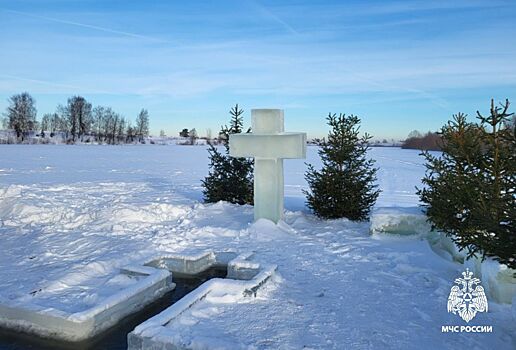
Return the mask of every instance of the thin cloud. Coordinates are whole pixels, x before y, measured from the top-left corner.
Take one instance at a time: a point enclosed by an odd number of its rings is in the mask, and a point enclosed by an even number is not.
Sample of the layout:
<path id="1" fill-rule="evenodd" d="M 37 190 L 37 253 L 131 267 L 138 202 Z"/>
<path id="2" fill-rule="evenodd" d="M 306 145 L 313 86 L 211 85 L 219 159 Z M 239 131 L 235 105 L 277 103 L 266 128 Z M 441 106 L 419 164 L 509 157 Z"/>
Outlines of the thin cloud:
<path id="1" fill-rule="evenodd" d="M 77 86 L 73 85 L 58 83 L 43 80 L 28 78 L 17 76 L 2 74 L 0 74 L 0 78 L 20 81 L 39 84 L 60 88 L 70 89 L 77 91 L 81 91 L 85 90 L 84 87 Z M 106 91 L 98 90 L 93 90 L 85 89 L 92 93 L 107 93 Z"/>
<path id="2" fill-rule="evenodd" d="M 140 39 L 148 40 L 156 42 L 167 43 L 171 43 L 170 41 L 162 39 L 144 35 L 128 32 L 116 30 L 104 27 L 96 26 L 78 22 L 71 21 L 50 17 L 37 15 L 25 12 L 4 9 L 3 11 L 10 13 L 43 20 L 64 24 L 71 25 L 104 32 L 114 34 L 135 38 Z"/>
<path id="3" fill-rule="evenodd" d="M 366 83 L 382 88 L 388 91 L 400 91 L 412 94 L 415 94 L 427 100 L 431 103 L 445 110 L 450 111 L 449 107 L 449 103 L 444 99 L 436 95 L 423 90 L 414 88 L 408 87 L 399 86 L 381 82 L 374 79 L 368 78 L 358 73 L 352 71 L 348 71 L 349 74 L 353 75 L 356 79 L 361 80 Z"/>
<path id="4" fill-rule="evenodd" d="M 410 12 L 440 10 L 450 10 L 474 8 L 484 8 L 505 6 L 504 2 L 489 0 L 491 1 L 482 1 L 484 0 L 476 1 L 469 0 L 449 1 L 442 0 L 440 1 L 420 1 L 410 2 L 402 1 L 390 3 L 384 3 L 374 6 L 363 6 L 363 11 L 369 14 L 396 14 Z"/>

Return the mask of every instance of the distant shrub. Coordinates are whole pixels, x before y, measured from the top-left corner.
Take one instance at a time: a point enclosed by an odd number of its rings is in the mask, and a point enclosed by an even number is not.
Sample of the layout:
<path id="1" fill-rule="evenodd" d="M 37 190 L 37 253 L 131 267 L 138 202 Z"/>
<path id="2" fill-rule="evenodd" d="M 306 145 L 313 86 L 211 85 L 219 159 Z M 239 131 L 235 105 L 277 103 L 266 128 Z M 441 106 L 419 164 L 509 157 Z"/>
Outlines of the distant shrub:
<path id="1" fill-rule="evenodd" d="M 437 133 L 429 132 L 423 136 L 413 136 L 408 138 L 403 142 L 402 147 L 404 149 L 413 149 L 433 151 L 440 151 L 442 148 L 442 141 L 441 136 Z"/>

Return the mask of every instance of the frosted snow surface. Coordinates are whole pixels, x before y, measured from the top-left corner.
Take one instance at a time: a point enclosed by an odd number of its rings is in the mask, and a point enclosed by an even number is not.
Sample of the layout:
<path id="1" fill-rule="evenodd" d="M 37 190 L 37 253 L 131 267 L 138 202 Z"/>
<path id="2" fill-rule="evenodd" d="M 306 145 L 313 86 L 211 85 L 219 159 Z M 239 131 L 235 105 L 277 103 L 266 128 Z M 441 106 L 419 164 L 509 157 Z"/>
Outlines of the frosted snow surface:
<path id="1" fill-rule="evenodd" d="M 0 295 L 7 299 L 64 308 L 70 312 L 80 311 L 88 304 L 98 302 L 131 281 L 118 276 L 118 268 L 133 263 L 139 263 L 161 252 L 193 252 L 209 249 L 231 249 L 256 252 L 256 260 L 278 265 L 279 277 L 255 298 L 229 299 L 209 298 L 181 317 L 182 327 L 171 324 L 185 341 L 193 346 L 208 344 L 230 347 L 282 348 L 433 349 L 483 348 L 512 349 L 516 347 L 516 323 L 510 306 L 490 302 L 489 313 L 480 314 L 470 323 L 493 326 L 493 333 L 442 334 L 441 325 L 463 325 L 463 320 L 446 312 L 446 301 L 454 279 L 462 272 L 463 266 L 441 258 L 431 250 L 427 242 L 415 236 L 408 237 L 370 236 L 368 223 L 352 223 L 345 220 L 321 221 L 310 215 L 304 205 L 302 190 L 306 185 L 303 176 L 306 167 L 303 160 L 292 160 L 285 164 L 286 221 L 276 225 L 264 220 L 252 225 L 253 207 L 218 203 L 210 205 L 202 204 L 201 180 L 208 172 L 206 147 L 168 146 L 0 146 Z M 377 207 L 401 206 L 412 207 L 418 205 L 414 187 L 419 186 L 424 170 L 418 152 L 389 148 L 374 148 L 371 153 L 380 168 L 379 181 L 382 191 Z M 308 147 L 308 161 L 317 164 L 316 148 Z"/>

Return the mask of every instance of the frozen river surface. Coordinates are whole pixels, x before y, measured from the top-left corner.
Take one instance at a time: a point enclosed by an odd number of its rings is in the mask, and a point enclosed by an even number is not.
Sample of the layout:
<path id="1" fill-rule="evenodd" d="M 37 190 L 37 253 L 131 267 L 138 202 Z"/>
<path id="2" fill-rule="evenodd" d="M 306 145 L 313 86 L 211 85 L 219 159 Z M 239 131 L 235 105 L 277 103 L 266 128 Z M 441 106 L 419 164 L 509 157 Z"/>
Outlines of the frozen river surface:
<path id="1" fill-rule="evenodd" d="M 255 251 L 258 260 L 279 265 L 279 277 L 255 298 L 244 298 L 236 302 L 206 301 L 190 314 L 185 314 L 177 332 L 186 343 L 195 344 L 209 336 L 210 344 L 220 344 L 232 348 L 244 347 L 267 348 L 445 349 L 476 348 L 514 349 L 516 328 L 510 306 L 490 303 L 488 314 L 479 314 L 475 319 L 476 324 L 492 325 L 495 332 L 488 334 L 442 334 L 441 325 L 463 324 L 462 320 L 446 311 L 447 297 L 454 280 L 464 270 L 461 265 L 445 260 L 434 253 L 425 240 L 414 238 L 382 238 L 369 235 L 367 223 L 353 223 L 346 220 L 321 221 L 310 214 L 306 207 L 302 191 L 306 186 L 304 175 L 306 166 L 303 160 L 285 160 L 286 221 L 277 226 L 267 222 L 252 223 L 252 207 L 231 205 L 226 203 L 202 204 L 201 181 L 209 173 L 206 147 L 170 146 L 50 146 L 0 145 L 0 296 L 5 299 L 37 304 L 73 312 L 89 308 L 123 287 L 125 282 L 114 278 L 119 267 L 143 260 L 160 252 L 192 252 L 208 249 L 232 249 L 240 251 Z M 425 171 L 419 152 L 394 148 L 373 148 L 370 155 L 377 160 L 379 186 L 383 190 L 376 206 L 415 206 L 419 203 L 414 191 Z M 317 148 L 309 147 L 307 161 L 318 165 Z"/>

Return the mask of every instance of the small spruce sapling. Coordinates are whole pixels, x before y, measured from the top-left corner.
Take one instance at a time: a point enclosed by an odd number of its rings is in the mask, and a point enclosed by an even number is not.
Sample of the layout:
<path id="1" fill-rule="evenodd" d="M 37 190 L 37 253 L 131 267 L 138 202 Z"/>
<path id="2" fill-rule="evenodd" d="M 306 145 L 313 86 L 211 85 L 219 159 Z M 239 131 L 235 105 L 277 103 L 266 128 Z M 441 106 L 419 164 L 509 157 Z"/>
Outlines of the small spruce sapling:
<path id="1" fill-rule="evenodd" d="M 426 174 L 423 180 L 424 188 L 417 190 L 432 226 L 450 237 L 461 250 L 466 249 L 469 257 L 479 254 L 483 258 L 489 256 L 512 268 L 516 267 L 516 136 L 510 122 L 512 113 L 508 113 L 509 101 L 497 108 L 491 100 L 490 115 L 486 117 L 477 112 L 479 123 L 468 123 L 465 114 L 459 113 L 441 129 L 442 141 L 442 155 L 438 156 L 428 152 L 423 153 L 426 159 Z"/>
<path id="2" fill-rule="evenodd" d="M 205 202 L 212 202 L 225 201 L 237 204 L 253 204 L 253 168 L 254 164 L 253 160 L 242 158 L 237 158 L 229 156 L 229 134 L 243 133 L 243 110 L 237 105 L 230 110 L 231 120 L 229 126 L 222 127 L 220 134 L 221 142 L 224 147 L 223 151 L 219 150 L 216 146 L 210 143 L 209 153 L 210 163 L 210 170 L 209 174 L 202 182 L 204 188 L 203 192 Z"/>
<path id="3" fill-rule="evenodd" d="M 340 114 L 338 117 L 330 113 L 327 118 L 327 122 L 331 129 L 327 139 L 323 139 L 320 143 L 319 154 L 322 160 L 323 165 L 321 170 L 316 170 L 311 163 L 305 177 L 311 190 L 305 192 L 309 208 L 319 217 L 331 219 L 344 217 L 351 220 L 362 221 L 369 219 L 370 211 L 380 193 L 375 183 L 377 170 L 374 166 L 374 160 L 366 158 L 371 137 L 367 134 L 359 138 L 359 131 L 360 119 L 353 115 Z"/>

